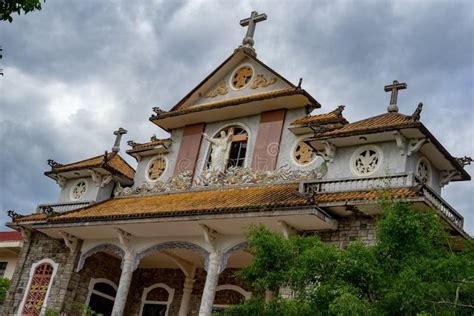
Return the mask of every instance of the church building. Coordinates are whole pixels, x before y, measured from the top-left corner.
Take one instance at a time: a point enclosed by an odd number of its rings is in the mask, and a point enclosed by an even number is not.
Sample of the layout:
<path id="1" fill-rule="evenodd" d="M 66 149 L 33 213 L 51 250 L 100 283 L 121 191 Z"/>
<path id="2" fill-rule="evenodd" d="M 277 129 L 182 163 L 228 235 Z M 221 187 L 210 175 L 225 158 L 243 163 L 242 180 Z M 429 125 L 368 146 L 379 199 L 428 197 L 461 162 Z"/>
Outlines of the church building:
<path id="1" fill-rule="evenodd" d="M 128 132 L 120 127 L 115 133 L 115 144 L 110 151 L 72 163 L 59 163 L 49 159 L 46 175 L 58 184 L 58 201 L 40 205 L 28 216 L 9 211 L 11 221 L 8 226 L 21 232 L 24 242 L 4 307 L 3 315 L 40 315 L 49 310 L 73 316 L 73 305 L 84 304 L 105 315 L 197 315 L 208 316 L 251 297 L 251 291 L 234 276 L 235 271 L 252 263 L 252 253 L 247 249 L 246 234 L 250 226 L 260 224 L 287 237 L 292 234 L 317 234 L 323 241 L 343 247 L 355 239 L 370 244 L 375 242 L 375 221 L 380 213 L 379 202 L 382 189 L 394 198 L 409 202 L 418 210 L 435 209 L 454 239 L 471 238 L 463 229 L 463 216 L 442 198 L 442 188 L 452 181 L 471 180 L 464 167 L 472 161 L 470 157 L 454 158 L 422 122 L 422 105 L 405 105 L 398 102 L 398 91 L 407 88 L 407 84 L 396 81 L 384 87 L 391 97 L 376 116 L 352 123 L 344 117 L 342 104 L 322 112 L 320 103 L 298 84 L 290 82 L 257 58 L 253 37 L 257 23 L 266 20 L 266 15 L 254 12 L 239 23 L 248 29 L 241 45 L 218 67 L 168 111 L 155 107 L 149 121 L 170 134 L 170 138 L 129 141 L 125 153 L 137 160 L 136 170 L 121 157 L 121 138 Z"/>

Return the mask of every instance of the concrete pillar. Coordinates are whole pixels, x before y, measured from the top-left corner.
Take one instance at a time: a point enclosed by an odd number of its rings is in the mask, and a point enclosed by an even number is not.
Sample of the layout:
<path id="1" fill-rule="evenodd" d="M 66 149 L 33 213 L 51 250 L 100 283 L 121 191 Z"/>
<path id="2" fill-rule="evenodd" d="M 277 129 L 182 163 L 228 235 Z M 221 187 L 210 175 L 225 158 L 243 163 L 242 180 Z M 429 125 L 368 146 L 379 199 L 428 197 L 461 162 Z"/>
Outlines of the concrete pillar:
<path id="1" fill-rule="evenodd" d="M 134 269 L 134 265 L 135 253 L 133 252 L 127 251 L 123 259 L 123 264 L 122 271 L 117 292 L 112 312 L 112 316 L 123 316 L 125 307 L 132 278 Z"/>
<path id="2" fill-rule="evenodd" d="M 220 269 L 222 262 L 223 256 L 222 252 L 214 251 L 210 253 L 209 258 L 207 273 L 204 289 L 202 296 L 199 314 L 201 316 L 210 316 L 212 313 L 212 309 L 219 277 Z"/>
<path id="3" fill-rule="evenodd" d="M 195 279 L 191 277 L 186 277 L 184 282 L 183 291 L 183 295 L 181 301 L 179 312 L 179 316 L 187 316 L 189 309 L 189 307 Z"/>

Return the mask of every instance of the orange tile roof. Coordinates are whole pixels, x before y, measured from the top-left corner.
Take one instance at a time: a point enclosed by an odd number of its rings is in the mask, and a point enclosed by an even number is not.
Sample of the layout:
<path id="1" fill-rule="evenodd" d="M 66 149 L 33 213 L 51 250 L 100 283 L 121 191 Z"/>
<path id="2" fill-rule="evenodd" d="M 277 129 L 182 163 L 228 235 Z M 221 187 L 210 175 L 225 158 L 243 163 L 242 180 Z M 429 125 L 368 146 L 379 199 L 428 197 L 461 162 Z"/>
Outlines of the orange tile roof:
<path id="1" fill-rule="evenodd" d="M 327 124 L 332 123 L 337 123 L 348 124 L 347 120 L 342 116 L 342 109 L 337 109 L 331 112 L 322 114 L 312 115 L 306 117 L 300 118 L 292 122 L 291 125 L 295 126 L 300 125 L 305 125 L 311 123 Z"/>
<path id="2" fill-rule="evenodd" d="M 112 172 L 116 172 L 128 178 L 133 180 L 135 174 L 135 170 L 118 154 L 108 153 L 107 155 L 107 159 L 105 159 L 105 155 L 102 155 L 91 158 L 77 162 L 63 165 L 58 165 L 53 167 L 51 171 L 45 172 L 46 175 L 56 174 L 76 170 L 90 168 L 95 168 L 102 167 L 106 169 L 110 168 Z"/>
<path id="3" fill-rule="evenodd" d="M 420 125 L 421 123 L 417 121 L 413 120 L 411 116 L 404 115 L 399 113 L 384 113 L 384 114 L 376 116 L 366 119 L 352 123 L 346 125 L 336 130 L 320 133 L 314 136 L 317 138 L 322 138 L 339 136 L 343 136 L 361 133 L 368 132 L 380 131 L 386 129 L 398 128 L 415 127 Z"/>
<path id="4" fill-rule="evenodd" d="M 75 221 L 111 218 L 127 218 L 155 216 L 168 216 L 201 213 L 225 212 L 243 210 L 252 210 L 264 208 L 299 206 L 307 205 L 307 201 L 294 193 L 298 190 L 298 184 L 283 184 L 281 185 L 259 186 L 219 189 L 213 190 L 162 194 L 121 198 L 116 198 L 82 209 L 58 215 L 50 219 L 54 222 L 61 221 Z"/>
<path id="5" fill-rule="evenodd" d="M 312 105 L 316 108 L 320 108 L 320 104 L 310 95 L 303 89 L 293 88 L 286 89 L 282 89 L 248 96 L 209 103 L 202 104 L 182 109 L 165 112 L 154 115 L 150 117 L 150 121 L 156 121 L 164 118 L 176 116 L 195 112 L 199 112 L 216 108 L 220 108 L 228 106 L 236 105 L 249 102 L 270 99 L 285 96 L 298 95 L 302 95 L 306 97 Z"/>
<path id="6" fill-rule="evenodd" d="M 125 152 L 130 153 L 131 153 L 152 149 L 156 146 L 160 145 L 164 145 L 164 146 L 168 145 L 172 143 L 172 140 L 169 138 L 165 139 L 158 139 L 145 143 L 132 143 L 132 149 L 130 149 Z"/>

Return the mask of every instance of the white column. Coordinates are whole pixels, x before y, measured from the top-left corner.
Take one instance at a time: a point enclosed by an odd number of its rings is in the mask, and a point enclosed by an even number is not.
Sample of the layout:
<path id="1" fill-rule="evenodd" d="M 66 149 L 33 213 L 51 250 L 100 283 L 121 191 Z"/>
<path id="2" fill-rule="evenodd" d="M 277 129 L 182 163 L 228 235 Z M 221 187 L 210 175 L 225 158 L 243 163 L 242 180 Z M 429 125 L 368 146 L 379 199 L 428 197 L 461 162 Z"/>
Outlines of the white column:
<path id="1" fill-rule="evenodd" d="M 183 291 L 183 295 L 181 301 L 179 312 L 179 316 L 187 316 L 189 309 L 190 302 L 191 296 L 192 293 L 195 280 L 193 277 L 186 277 L 184 282 Z"/>
<path id="2" fill-rule="evenodd" d="M 219 276 L 221 263 L 222 263 L 223 255 L 221 252 L 217 251 L 210 252 L 209 259 L 206 280 L 202 296 L 199 314 L 201 316 L 210 316 L 212 312 L 212 309 Z"/>
<path id="3" fill-rule="evenodd" d="M 131 251 L 127 251 L 123 259 L 123 264 L 122 271 L 117 292 L 112 312 L 112 316 L 123 316 L 125 307 L 132 278 L 134 269 L 134 265 L 135 253 Z"/>

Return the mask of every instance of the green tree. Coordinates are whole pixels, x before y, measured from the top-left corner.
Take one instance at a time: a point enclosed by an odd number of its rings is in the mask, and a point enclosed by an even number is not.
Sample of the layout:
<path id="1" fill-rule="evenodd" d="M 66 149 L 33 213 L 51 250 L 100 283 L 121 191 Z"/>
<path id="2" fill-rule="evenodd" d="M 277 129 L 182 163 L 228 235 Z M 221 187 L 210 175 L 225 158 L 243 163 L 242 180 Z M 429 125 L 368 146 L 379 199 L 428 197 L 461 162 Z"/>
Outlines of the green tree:
<path id="1" fill-rule="evenodd" d="M 29 13 L 29 12 L 37 10 L 41 10 L 42 7 L 41 0 L 2 0 L 0 3 L 0 16 L 1 20 L 6 21 L 12 22 L 13 18 L 12 19 L 12 14 L 17 13 L 19 16 L 22 12 L 25 14 Z"/>
<path id="2" fill-rule="evenodd" d="M 381 206 L 382 214 L 377 223 L 377 240 L 375 245 L 369 246 L 355 240 L 346 249 L 339 249 L 332 245 L 322 242 L 316 236 L 292 236 L 287 240 L 262 226 L 254 227 L 248 233 L 249 246 L 255 257 L 252 265 L 241 270 L 237 275 L 253 290 L 254 298 L 224 311 L 228 315 L 430 315 L 471 315 L 474 311 L 474 249 L 472 240 L 466 240 L 462 251 L 454 251 L 450 237 L 435 211 L 415 211 L 409 204 L 395 201 L 385 201 Z M 290 287 L 294 292 L 294 299 L 283 299 L 277 296 L 270 302 L 264 303 L 264 290 L 270 290 L 277 294 L 278 288 Z"/>
<path id="3" fill-rule="evenodd" d="M 5 278 L 0 278 L 0 304 L 3 304 L 6 298 L 6 295 L 10 286 L 11 282 L 9 279 Z"/>

